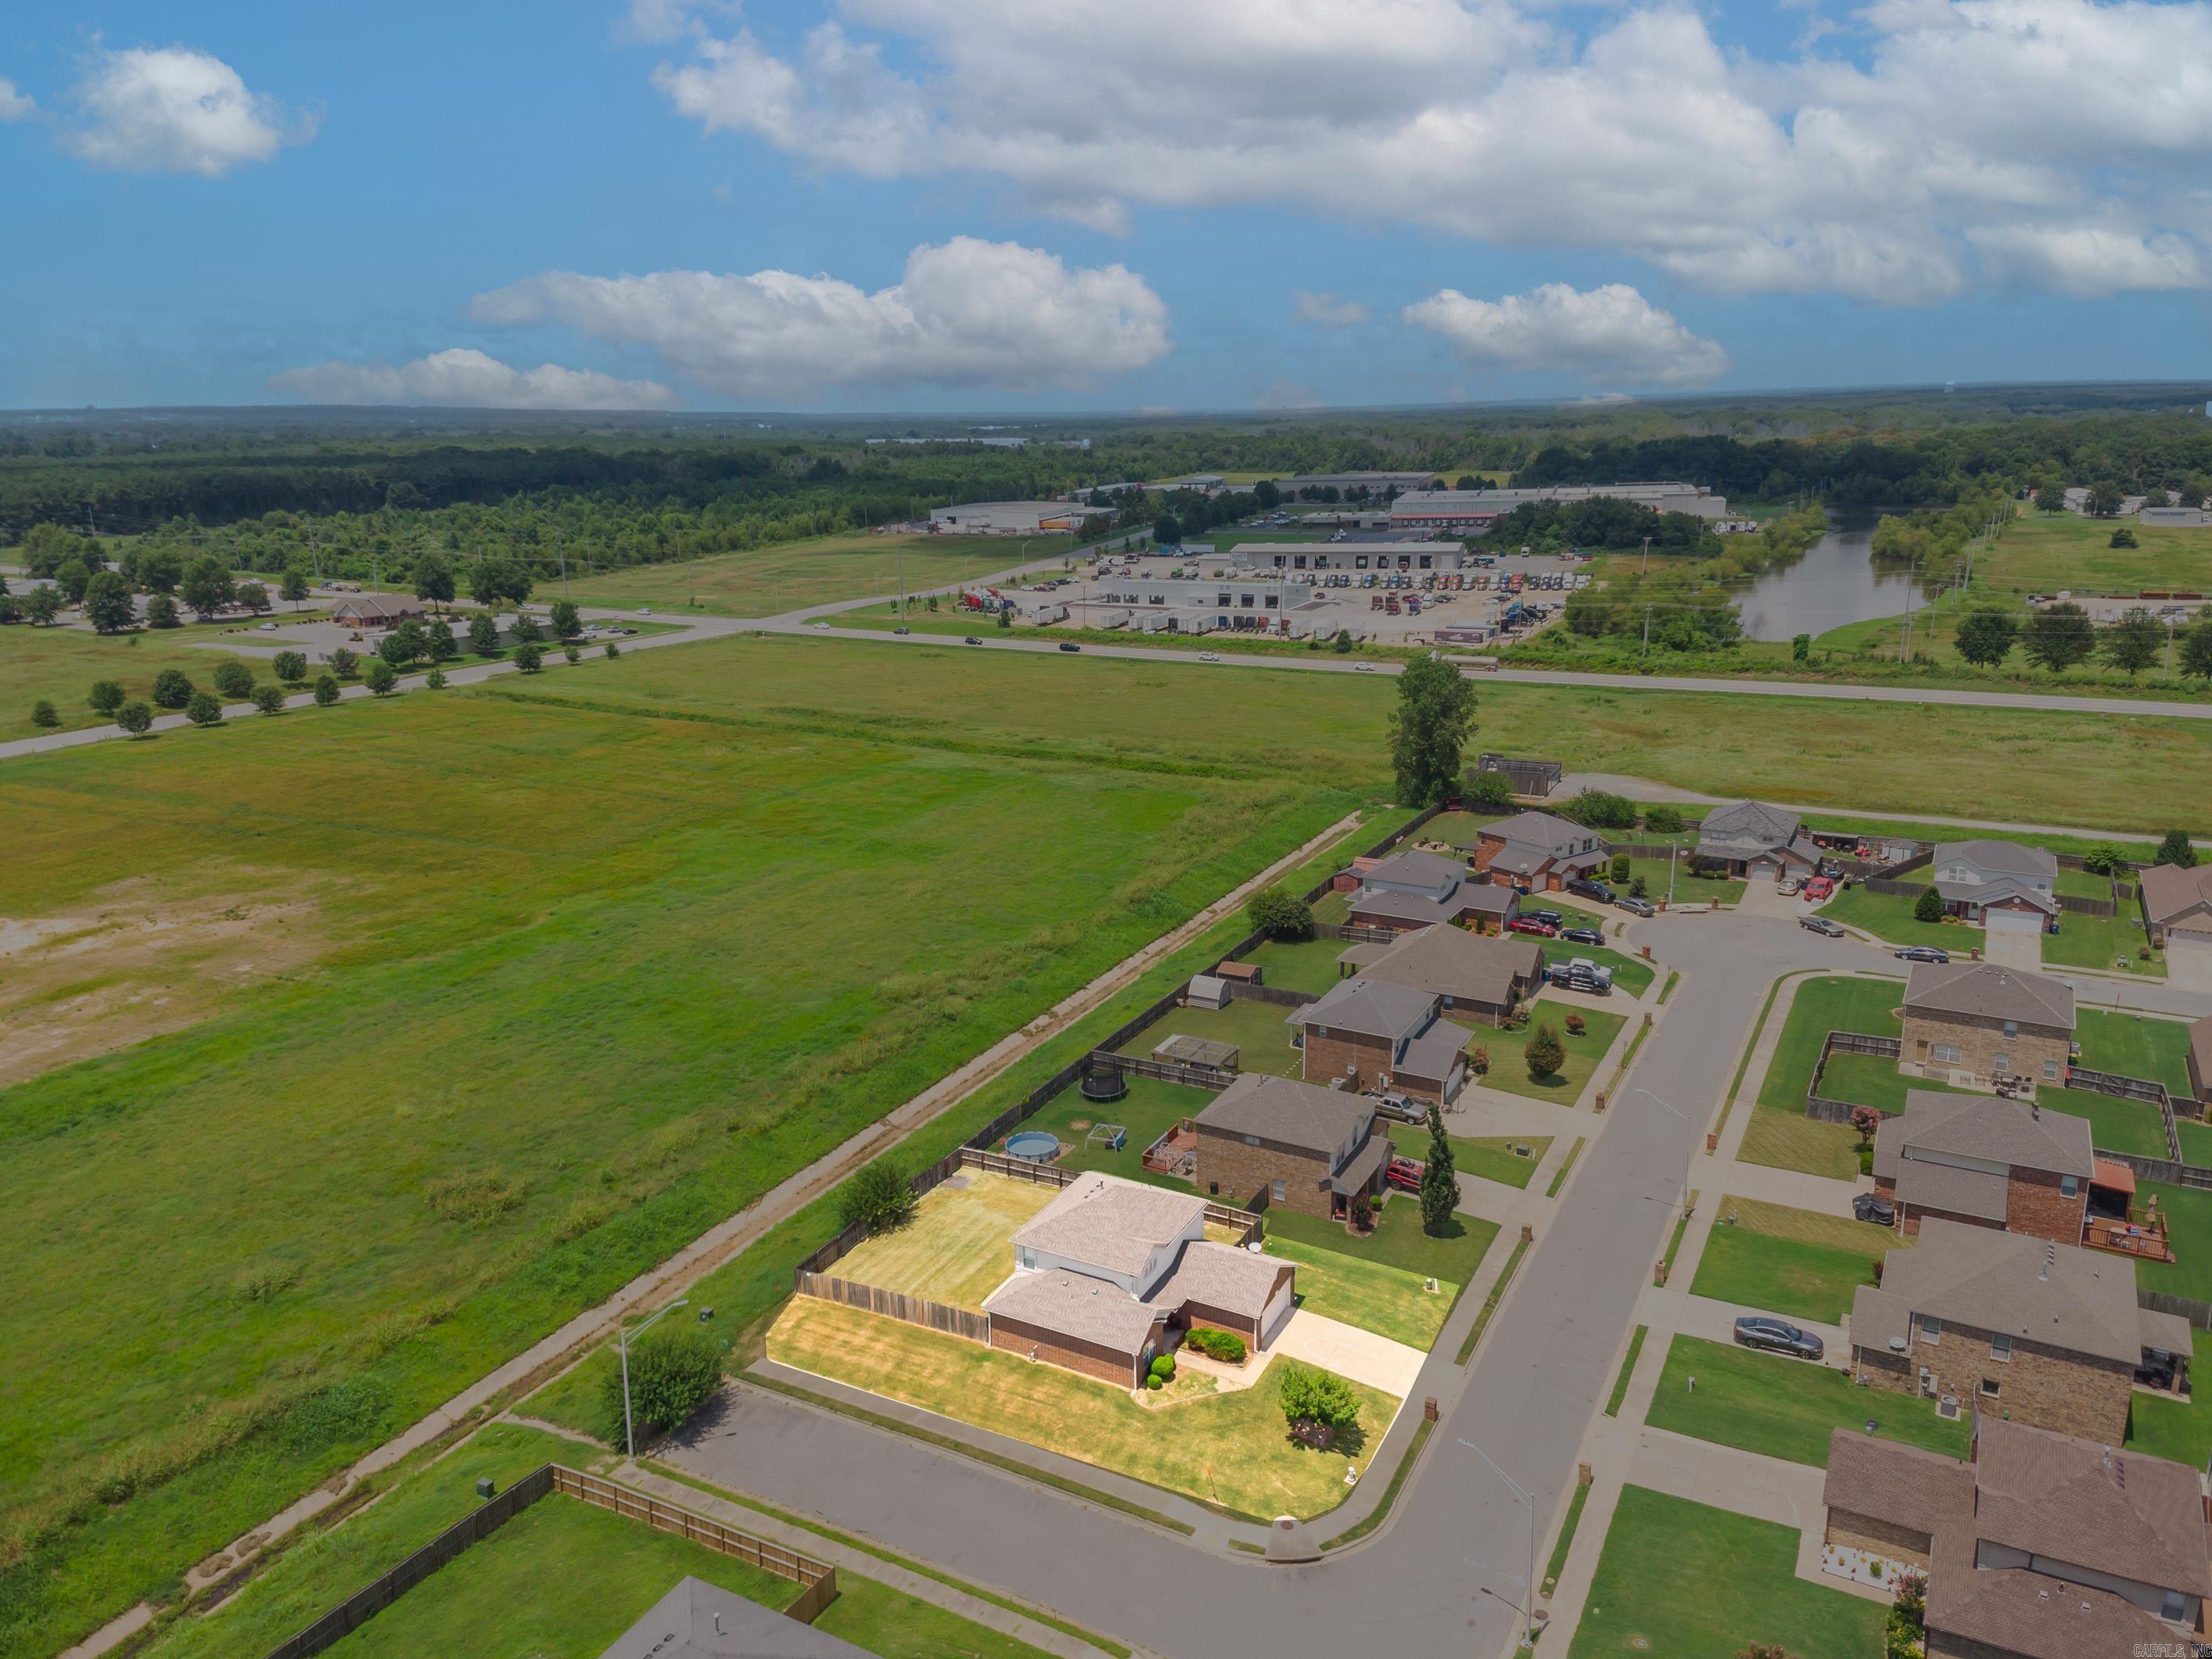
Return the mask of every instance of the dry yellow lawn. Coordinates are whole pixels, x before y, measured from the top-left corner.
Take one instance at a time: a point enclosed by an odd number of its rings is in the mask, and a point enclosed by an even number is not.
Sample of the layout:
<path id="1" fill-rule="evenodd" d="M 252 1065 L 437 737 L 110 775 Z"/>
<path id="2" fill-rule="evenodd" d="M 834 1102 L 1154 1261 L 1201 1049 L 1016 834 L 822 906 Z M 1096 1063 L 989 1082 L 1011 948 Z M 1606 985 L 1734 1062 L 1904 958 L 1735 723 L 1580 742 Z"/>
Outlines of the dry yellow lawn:
<path id="1" fill-rule="evenodd" d="M 983 1301 L 1014 1270 L 1012 1235 L 1055 1198 L 1059 1189 L 971 1170 L 952 1177 L 921 1198 L 914 1220 L 902 1229 L 871 1237 L 830 1267 L 832 1276 L 979 1311 Z"/>
<path id="2" fill-rule="evenodd" d="M 1011 1437 L 1262 1520 L 1287 1513 L 1307 1518 L 1334 1507 L 1351 1490 L 1342 1484 L 1347 1462 L 1364 1468 L 1368 1452 L 1381 1439 L 1400 1402 L 1357 1382 L 1350 1385 L 1361 1401 L 1360 1435 L 1332 1452 L 1309 1451 L 1289 1438 L 1280 1402 L 1279 1363 L 1249 1389 L 1201 1395 L 1157 1413 L 1136 1403 L 1127 1391 L 1104 1382 L 838 1304 L 801 1297 L 793 1298 L 769 1334 L 768 1354 L 781 1363 Z"/>
<path id="3" fill-rule="evenodd" d="M 1737 1229 L 1746 1233 L 1772 1237 L 1860 1254 L 1869 1251 L 1870 1237 L 1883 1249 L 1917 1245 L 1917 1237 L 1881 1233 L 1851 1217 L 1830 1215 L 1791 1206 L 1729 1195 L 1723 1198 L 1717 1216 L 1723 1218 L 1734 1214 Z"/>

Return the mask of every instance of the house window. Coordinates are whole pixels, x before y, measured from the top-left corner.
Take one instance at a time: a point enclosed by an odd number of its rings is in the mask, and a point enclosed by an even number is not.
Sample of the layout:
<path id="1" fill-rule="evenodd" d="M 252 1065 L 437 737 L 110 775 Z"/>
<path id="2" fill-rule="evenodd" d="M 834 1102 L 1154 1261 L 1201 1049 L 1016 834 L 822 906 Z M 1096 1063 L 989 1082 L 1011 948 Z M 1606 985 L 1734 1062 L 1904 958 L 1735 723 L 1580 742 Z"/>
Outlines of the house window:
<path id="1" fill-rule="evenodd" d="M 1923 1316 L 1920 1319 L 1919 1323 L 1921 1340 L 1931 1343 L 1941 1342 L 1942 1326 L 1940 1319 Z"/>
<path id="2" fill-rule="evenodd" d="M 2187 1621 L 2187 1599 L 2183 1593 L 2168 1590 L 2163 1595 L 2160 1617 L 2168 1623 L 2181 1623 Z"/>
<path id="3" fill-rule="evenodd" d="M 1962 1051 L 1958 1044 L 1938 1042 L 1933 1046 L 1932 1057 L 1938 1063 L 1951 1064 L 1959 1062 L 1962 1058 Z"/>
<path id="4" fill-rule="evenodd" d="M 1287 1193 L 1286 1181 L 1276 1180 L 1271 1182 L 1271 1197 L 1273 1201 L 1280 1202 L 1286 1200 Z"/>
<path id="5" fill-rule="evenodd" d="M 1255 1135 L 1247 1134 L 1242 1137 L 1246 1145 L 1257 1147 L 1261 1143 L 1260 1138 Z"/>
<path id="6" fill-rule="evenodd" d="M 2008 1362 L 2012 1357 L 2013 1340 L 2008 1334 L 1997 1334 L 1992 1335 L 1990 1346 L 1990 1356 L 1993 1360 Z M 1984 1382 L 1985 1391 L 1995 1393 L 1994 1386 Z"/>
<path id="7" fill-rule="evenodd" d="M 2060 1182 L 2062 1195 L 2069 1198 L 2077 1195 L 2079 1191 L 2079 1178 L 2073 1176 L 2063 1176 Z"/>
<path id="8" fill-rule="evenodd" d="M 2000 1391 L 2000 1385 L 1995 1378 L 1984 1377 L 1980 1381 L 1980 1394 L 1984 1399 L 1994 1400 L 1998 1397 Z"/>
<path id="9" fill-rule="evenodd" d="M 2058 1077 L 2058 1067 L 2057 1060 L 2046 1060 L 2043 1062 L 2042 1072 L 2043 1079 L 2048 1081 L 2056 1081 Z"/>
<path id="10" fill-rule="evenodd" d="M 2008 1020 L 2004 1023 L 2003 1034 L 2008 1039 L 2016 1037 L 2019 1033 L 2018 1021 Z"/>

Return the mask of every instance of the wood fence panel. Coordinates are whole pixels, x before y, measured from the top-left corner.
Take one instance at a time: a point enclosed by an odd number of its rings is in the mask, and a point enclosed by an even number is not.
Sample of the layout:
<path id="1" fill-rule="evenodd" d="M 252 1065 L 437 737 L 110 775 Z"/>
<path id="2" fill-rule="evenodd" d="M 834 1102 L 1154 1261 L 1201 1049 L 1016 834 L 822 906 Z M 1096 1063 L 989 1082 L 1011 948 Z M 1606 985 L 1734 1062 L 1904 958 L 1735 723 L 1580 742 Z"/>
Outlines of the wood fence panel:
<path id="1" fill-rule="evenodd" d="M 1225 982 L 1231 1000 L 1247 1000 L 1284 1007 L 1299 1007 L 1320 1000 L 1315 994 L 1231 980 Z"/>
<path id="2" fill-rule="evenodd" d="M 2184 1317 L 2196 1328 L 2212 1330 L 2212 1304 L 2138 1287 L 2137 1300 L 2139 1308 Z"/>
<path id="3" fill-rule="evenodd" d="M 915 1325 L 988 1346 L 991 1328 L 988 1316 L 902 1292 L 819 1273 L 802 1273 L 797 1277 L 796 1292 L 854 1307 L 882 1317 Z"/>
<path id="4" fill-rule="evenodd" d="M 1114 1054 L 1104 1050 L 1096 1050 L 1091 1057 L 1093 1072 L 1111 1072 L 1216 1091 L 1223 1091 L 1237 1079 L 1238 1073 L 1215 1071 L 1139 1056 Z"/>

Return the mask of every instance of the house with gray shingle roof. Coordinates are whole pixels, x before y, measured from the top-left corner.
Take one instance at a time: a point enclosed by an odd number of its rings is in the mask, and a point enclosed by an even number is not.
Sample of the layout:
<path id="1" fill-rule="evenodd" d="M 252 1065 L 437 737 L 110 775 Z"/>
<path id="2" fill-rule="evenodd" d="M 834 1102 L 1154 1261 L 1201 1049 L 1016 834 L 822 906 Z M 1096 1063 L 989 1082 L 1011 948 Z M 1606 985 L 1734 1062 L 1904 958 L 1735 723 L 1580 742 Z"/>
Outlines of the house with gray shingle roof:
<path id="1" fill-rule="evenodd" d="M 1559 890 L 1567 880 L 1589 874 L 1608 858 L 1602 837 L 1596 830 L 1551 813 L 1527 811 L 1481 829 L 1474 854 L 1475 867 L 1494 881 L 1519 886 L 1529 891 Z"/>
<path id="2" fill-rule="evenodd" d="M 1941 1218 L 2022 1233 L 2071 1245 L 2081 1243 L 2092 1194 L 2100 1168 L 2093 1153 L 2091 1127 L 2087 1119 L 1995 1096 L 1915 1090 L 1907 1092 L 1904 1114 L 1885 1119 L 1875 1134 L 1873 1172 L 1875 1193 L 1895 1204 L 1899 1231 L 1917 1236 L 1924 1219 Z M 2123 1218 L 2132 1180 L 2124 1170 L 2112 1172 L 2127 1183 L 2112 1193 Z"/>
<path id="3" fill-rule="evenodd" d="M 1204 1192 L 1239 1206 L 1264 1197 L 1270 1208 L 1280 1206 L 1321 1217 L 1340 1218 L 1362 1194 L 1372 1200 L 1381 1194 L 1391 1146 L 1370 1100 L 1350 1091 L 1256 1073 L 1245 1073 L 1196 1117 L 1196 1181 Z"/>
<path id="4" fill-rule="evenodd" d="M 2063 1085 L 2069 1066 L 2075 1014 L 2074 988 L 2057 977 L 1995 963 L 1916 963 L 1904 994 L 1900 1070 L 1967 1088 L 1992 1089 L 2001 1081 Z"/>
<path id="5" fill-rule="evenodd" d="M 1444 1012 L 1471 1015 L 1498 1024 L 1519 1003 L 1533 996 L 1542 981 L 1546 957 L 1537 940 L 1522 934 L 1483 937 L 1461 928 L 1437 926 L 1403 934 L 1389 944 L 1354 944 L 1339 955 L 1340 974 L 1356 975 L 1437 994 Z"/>
<path id="6" fill-rule="evenodd" d="M 1701 823 L 1697 856 L 1724 864 L 1730 876 L 1759 878 L 1809 875 L 1816 869 L 1821 854 L 1796 813 L 1764 804 L 1747 800 L 1708 811 Z"/>
<path id="7" fill-rule="evenodd" d="M 1469 1029 L 1443 1018 L 1442 997 L 1435 992 L 1364 974 L 1340 981 L 1318 1000 L 1288 1011 L 1285 1018 L 1303 1052 L 1302 1071 L 1306 1081 L 1353 1090 L 1371 1089 L 1401 1091 L 1418 1099 L 1447 1104 L 1456 1098 L 1466 1081 L 1464 1051 L 1472 1034 Z"/>

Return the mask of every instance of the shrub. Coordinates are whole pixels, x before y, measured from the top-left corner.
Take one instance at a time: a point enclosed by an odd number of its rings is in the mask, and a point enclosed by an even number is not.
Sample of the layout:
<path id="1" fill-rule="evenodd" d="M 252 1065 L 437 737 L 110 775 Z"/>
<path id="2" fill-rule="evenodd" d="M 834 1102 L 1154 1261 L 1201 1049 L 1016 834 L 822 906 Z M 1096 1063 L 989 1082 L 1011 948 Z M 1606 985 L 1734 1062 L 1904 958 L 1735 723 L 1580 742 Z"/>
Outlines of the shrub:
<path id="1" fill-rule="evenodd" d="M 610 640 L 604 645 L 603 655 L 609 659 L 617 659 L 621 653 L 617 643 Z"/>
<path id="2" fill-rule="evenodd" d="M 2127 863 L 2127 855 L 2124 848 L 2106 842 L 2094 846 L 2083 856 L 2084 867 L 2094 873 L 2108 875 L 2117 874 Z"/>
<path id="3" fill-rule="evenodd" d="M 427 677 L 424 684 L 426 688 L 434 690 L 445 689 L 447 684 L 447 677 L 441 668 L 434 668 Z"/>
<path id="4" fill-rule="evenodd" d="M 1611 881 L 1617 885 L 1625 884 L 1630 880 L 1632 871 L 1632 862 L 1628 854 L 1620 853 L 1612 858 L 1610 866 Z"/>
<path id="5" fill-rule="evenodd" d="M 1491 1066 L 1491 1056 L 1486 1046 L 1478 1045 L 1468 1050 L 1468 1062 L 1470 1073 L 1477 1077 L 1486 1076 Z"/>
<path id="6" fill-rule="evenodd" d="M 721 1387 L 721 1354 L 714 1343 L 695 1326 L 653 1332 L 629 1347 L 629 1361 L 630 1414 L 637 1437 L 668 1432 L 680 1426 Z M 618 1363 L 609 1370 L 601 1386 L 602 1437 L 618 1448 L 625 1443 L 622 1367 Z"/>
<path id="7" fill-rule="evenodd" d="M 1577 1012 L 1570 1012 L 1565 1016 L 1565 1030 L 1570 1036 L 1579 1036 L 1583 1035 L 1587 1029 L 1587 1023 L 1583 1016 Z"/>
<path id="8" fill-rule="evenodd" d="M 1466 776 L 1462 795 L 1469 808 L 1495 811 L 1510 809 L 1514 804 L 1514 795 L 1510 780 L 1504 773 L 1492 771 L 1471 771 Z"/>
<path id="9" fill-rule="evenodd" d="M 1565 1062 L 1566 1056 L 1564 1045 L 1558 1033 L 1547 1024 L 1539 1024 L 1523 1047 L 1523 1055 L 1529 1076 L 1534 1079 L 1557 1074 Z"/>
<path id="10" fill-rule="evenodd" d="M 185 711 L 188 719 L 196 726 L 209 726 L 222 723 L 223 716 L 221 703 L 211 693 L 198 690 L 188 701 Z"/>
<path id="11" fill-rule="evenodd" d="M 163 669 L 155 678 L 152 690 L 152 701 L 156 706 L 171 710 L 183 708 L 190 702 L 194 694 L 194 688 L 190 679 L 178 669 Z"/>
<path id="12" fill-rule="evenodd" d="M 526 673 L 537 673 L 542 666 L 543 654 L 541 648 L 534 643 L 526 642 L 517 645 L 513 653 L 513 661 L 520 671 Z"/>
<path id="13" fill-rule="evenodd" d="M 842 1228 L 863 1225 L 872 1231 L 879 1231 L 902 1225 L 912 1218 L 917 1201 L 903 1169 L 896 1158 L 886 1158 L 864 1167 L 849 1180 L 839 1194 L 839 1212 Z"/>
<path id="14" fill-rule="evenodd" d="M 53 703 L 50 700 L 40 699 L 33 702 L 31 715 L 34 726 L 45 729 L 57 728 L 60 724 L 60 719 Z"/>
<path id="15" fill-rule="evenodd" d="M 1150 1391 L 1160 1391 L 1165 1386 L 1164 1379 L 1157 1374 L 1147 1374 L 1144 1384 Z"/>
<path id="16" fill-rule="evenodd" d="M 574 644 L 569 644 L 564 647 L 563 654 L 566 660 L 572 665 L 580 662 L 582 655 L 580 647 Z"/>
<path id="17" fill-rule="evenodd" d="M 1585 789 L 1556 810 L 1561 815 L 1590 828 L 1628 830 L 1634 828 L 1638 817 L 1635 804 L 1621 795 L 1602 791 Z"/>
<path id="18" fill-rule="evenodd" d="M 88 705 L 94 712 L 112 720 L 126 699 L 124 687 L 118 682 L 103 679 L 94 683 L 88 697 Z"/>
<path id="19" fill-rule="evenodd" d="M 2176 866 L 2184 868 L 2194 867 L 2199 860 L 2191 836 L 2185 830 L 2175 829 L 2166 831 L 2153 860 L 2155 863 Z"/>
<path id="20" fill-rule="evenodd" d="M 1680 808 L 1671 805 L 1661 804 L 1650 806 L 1644 813 L 1644 826 L 1650 832 L 1663 835 L 1673 835 L 1681 832 L 1685 824 L 1684 816 Z"/>
<path id="21" fill-rule="evenodd" d="M 1923 923 L 1941 922 L 1946 913 L 1942 895 L 1934 886 L 1923 889 L 1914 905 L 1913 915 L 1916 921 Z"/>
<path id="22" fill-rule="evenodd" d="M 285 705 L 286 694 L 283 687 L 271 684 L 265 684 L 254 689 L 251 699 L 258 711 L 264 715 L 274 715 L 283 712 Z"/>
<path id="23" fill-rule="evenodd" d="M 1633 877 L 1631 882 L 1629 890 L 1632 896 L 1644 900 L 1650 896 L 1649 883 L 1644 876 L 1638 874 Z"/>
<path id="24" fill-rule="evenodd" d="M 1870 1144 L 1882 1121 L 1883 1115 L 1875 1107 L 1858 1105 L 1851 1108 L 1849 1115 L 1850 1127 L 1858 1134 L 1861 1146 Z"/>
<path id="25" fill-rule="evenodd" d="M 313 690 L 314 701 L 318 706 L 329 707 L 340 701 L 341 690 L 337 678 L 330 673 L 325 673 L 317 679 Z"/>
<path id="26" fill-rule="evenodd" d="M 360 660 L 358 655 L 343 647 L 332 650 L 327 659 L 331 672 L 341 682 L 358 678 Z"/>
<path id="27" fill-rule="evenodd" d="M 1339 1433 L 1358 1422 L 1358 1401 L 1348 1382 L 1334 1375 L 1284 1361 L 1279 1364 L 1280 1395 L 1287 1425 L 1292 1437 L 1308 1444 L 1327 1449 Z"/>
<path id="28" fill-rule="evenodd" d="M 1148 1369 L 1150 1376 L 1164 1381 L 1171 1381 L 1176 1373 L 1176 1361 L 1171 1354 L 1163 1353 L 1154 1358 Z"/>
<path id="29" fill-rule="evenodd" d="M 1271 939 L 1304 939 L 1313 936 L 1313 920 L 1310 908 L 1277 884 L 1255 893 L 1246 904 L 1246 918 L 1254 930 Z"/>
<path id="30" fill-rule="evenodd" d="M 1348 1218 L 1352 1232 L 1364 1235 L 1372 1231 L 1374 1224 L 1374 1209 L 1368 1194 L 1363 1191 L 1354 1195 L 1349 1208 Z"/>
<path id="31" fill-rule="evenodd" d="M 1224 1364 L 1242 1364 L 1249 1355 L 1245 1340 L 1234 1333 L 1211 1328 L 1193 1328 L 1185 1336 L 1185 1345 L 1200 1353 Z"/>
<path id="32" fill-rule="evenodd" d="M 131 702 L 125 704 L 116 713 L 115 722 L 133 738 L 140 737 L 149 729 L 154 717 L 152 708 L 145 702 Z"/>
<path id="33" fill-rule="evenodd" d="M 216 690 L 226 698 L 241 700 L 250 697 L 254 680 L 251 669 L 242 662 L 229 660 L 217 665 L 213 672 L 212 679 Z"/>

